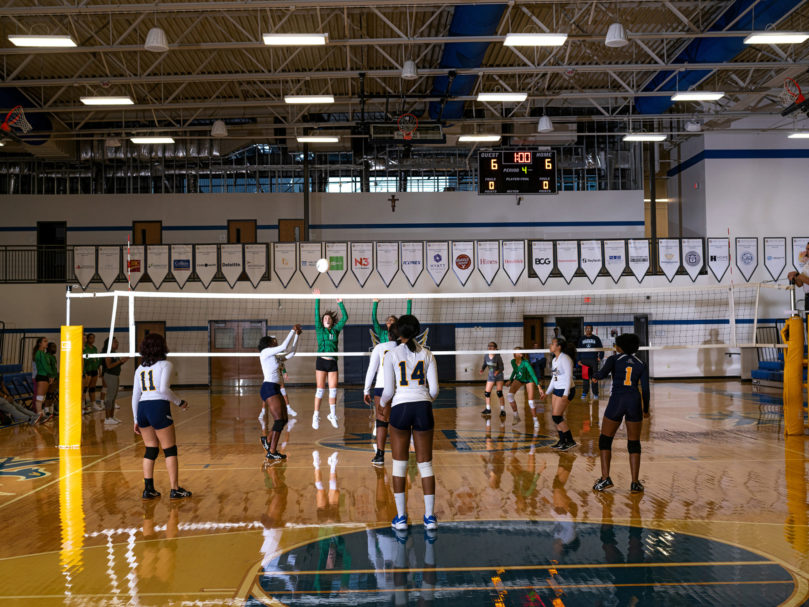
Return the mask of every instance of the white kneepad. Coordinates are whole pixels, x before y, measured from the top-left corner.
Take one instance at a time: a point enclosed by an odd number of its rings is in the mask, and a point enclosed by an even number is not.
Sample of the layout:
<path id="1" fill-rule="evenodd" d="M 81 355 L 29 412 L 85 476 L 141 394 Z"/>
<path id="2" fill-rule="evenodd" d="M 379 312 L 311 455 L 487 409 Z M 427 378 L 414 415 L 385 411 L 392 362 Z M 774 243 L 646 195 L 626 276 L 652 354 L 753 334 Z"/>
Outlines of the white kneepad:
<path id="1" fill-rule="evenodd" d="M 280 393 L 282 396 L 286 396 L 287 393 L 284 387 L 281 387 L 280 389 Z"/>
<path id="2" fill-rule="evenodd" d="M 324 391 L 324 389 L 322 388 L 317 388 L 315 393 L 315 397 L 319 399 L 323 397 Z"/>
<path id="3" fill-rule="evenodd" d="M 43 395 L 40 395 L 36 396 L 36 401 L 39 402 L 44 402 L 45 398 L 45 396 Z"/>
<path id="4" fill-rule="evenodd" d="M 508 402 L 511 403 L 515 402 L 515 397 L 513 393 L 509 392 L 507 395 Z"/>
<path id="5" fill-rule="evenodd" d="M 332 399 L 336 399 L 337 395 L 337 389 L 335 388 L 330 388 L 329 391 L 329 398 Z"/>
<path id="6" fill-rule="evenodd" d="M 398 460 L 394 459 L 392 463 L 392 476 L 404 477 L 406 476 L 408 461 L 406 460 Z"/>
<path id="7" fill-rule="evenodd" d="M 421 478 L 426 478 L 434 476 L 432 464 L 432 460 L 427 462 L 418 462 L 418 467 Z"/>

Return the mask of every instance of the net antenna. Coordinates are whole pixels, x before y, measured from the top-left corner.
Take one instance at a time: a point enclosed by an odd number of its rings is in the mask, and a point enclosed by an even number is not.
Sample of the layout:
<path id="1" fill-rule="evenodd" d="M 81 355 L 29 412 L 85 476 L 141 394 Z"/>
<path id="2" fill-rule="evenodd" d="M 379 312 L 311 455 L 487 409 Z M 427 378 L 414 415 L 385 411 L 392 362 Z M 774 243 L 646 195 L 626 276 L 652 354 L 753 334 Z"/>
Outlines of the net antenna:
<path id="1" fill-rule="evenodd" d="M 402 136 L 405 141 L 410 141 L 418 127 L 418 119 L 413 113 L 405 113 L 400 115 L 397 121 L 397 127 Z"/>
<path id="2" fill-rule="evenodd" d="M 26 119 L 22 106 L 18 105 L 8 112 L 0 127 L 5 132 L 11 132 L 11 128 L 13 127 L 23 133 L 27 133 L 32 130 L 32 126 Z"/>

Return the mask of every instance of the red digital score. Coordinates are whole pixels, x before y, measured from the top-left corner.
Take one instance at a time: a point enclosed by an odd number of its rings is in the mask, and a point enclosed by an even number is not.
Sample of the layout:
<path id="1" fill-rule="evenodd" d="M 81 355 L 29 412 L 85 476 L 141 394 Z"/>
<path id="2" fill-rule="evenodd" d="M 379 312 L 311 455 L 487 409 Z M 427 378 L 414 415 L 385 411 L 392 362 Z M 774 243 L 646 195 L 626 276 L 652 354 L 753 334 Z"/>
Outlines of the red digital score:
<path id="1" fill-rule="evenodd" d="M 532 154 L 529 150 L 524 152 L 514 152 L 514 163 L 530 164 L 532 161 Z"/>

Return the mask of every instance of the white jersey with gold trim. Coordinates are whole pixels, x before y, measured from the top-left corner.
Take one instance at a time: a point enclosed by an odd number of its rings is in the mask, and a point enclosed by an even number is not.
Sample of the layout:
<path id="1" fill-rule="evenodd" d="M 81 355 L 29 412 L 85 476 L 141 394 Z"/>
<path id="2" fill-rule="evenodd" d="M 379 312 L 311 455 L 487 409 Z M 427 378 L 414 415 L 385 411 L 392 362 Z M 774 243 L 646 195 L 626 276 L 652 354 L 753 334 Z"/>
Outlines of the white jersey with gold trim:
<path id="1" fill-rule="evenodd" d="M 415 352 L 411 352 L 405 343 L 388 352 L 384 361 L 384 390 L 381 400 L 383 405 L 391 401 L 391 406 L 409 402 L 433 401 L 437 395 L 439 390 L 437 374 L 437 364 L 434 357 L 429 349 L 421 347 Z"/>

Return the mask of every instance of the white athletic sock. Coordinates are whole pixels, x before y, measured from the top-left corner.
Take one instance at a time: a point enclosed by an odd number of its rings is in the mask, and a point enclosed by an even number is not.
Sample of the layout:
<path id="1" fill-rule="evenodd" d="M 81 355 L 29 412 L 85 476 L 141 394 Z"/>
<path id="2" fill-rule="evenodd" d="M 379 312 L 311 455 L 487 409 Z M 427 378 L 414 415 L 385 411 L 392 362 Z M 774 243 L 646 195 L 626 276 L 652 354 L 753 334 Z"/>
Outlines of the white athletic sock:
<path id="1" fill-rule="evenodd" d="M 430 495 L 424 494 L 425 512 L 425 516 L 429 517 L 430 516 L 434 515 L 435 494 Z"/>
<path id="2" fill-rule="evenodd" d="M 394 493 L 394 497 L 397 511 L 397 515 L 401 517 L 406 515 L 406 493 Z"/>
<path id="3" fill-rule="evenodd" d="M 329 405 L 330 409 L 330 414 L 332 415 L 336 415 L 336 404 L 331 404 Z"/>
<path id="4" fill-rule="evenodd" d="M 321 481 L 317 481 L 315 484 L 317 490 L 323 490 L 323 485 Z"/>
<path id="5" fill-rule="evenodd" d="M 336 479 L 330 479 L 329 484 L 329 488 L 332 492 L 333 491 L 337 490 L 337 483 Z"/>

